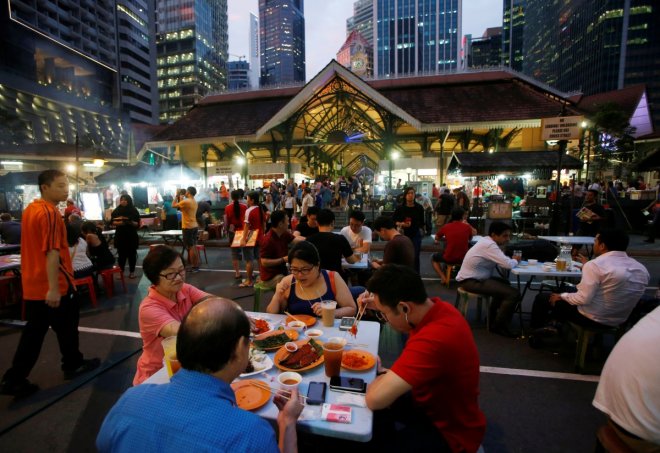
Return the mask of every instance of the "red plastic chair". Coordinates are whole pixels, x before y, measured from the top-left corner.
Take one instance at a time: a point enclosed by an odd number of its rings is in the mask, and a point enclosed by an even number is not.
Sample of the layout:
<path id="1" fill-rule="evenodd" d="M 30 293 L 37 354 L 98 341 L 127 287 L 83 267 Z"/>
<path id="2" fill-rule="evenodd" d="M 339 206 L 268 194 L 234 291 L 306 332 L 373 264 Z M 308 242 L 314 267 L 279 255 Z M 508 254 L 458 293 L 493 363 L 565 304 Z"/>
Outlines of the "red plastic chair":
<path id="1" fill-rule="evenodd" d="M 74 286 L 78 287 L 87 285 L 93 308 L 97 306 L 97 299 L 95 290 L 94 285 L 93 277 L 90 276 L 77 279 L 74 280 Z"/>
<path id="2" fill-rule="evenodd" d="M 99 271 L 99 275 L 102 277 L 105 290 L 108 297 L 113 297 L 114 291 L 114 279 L 113 275 L 118 274 L 120 278 L 124 292 L 126 294 L 127 290 L 122 269 L 117 266 L 113 266 L 112 268 Z"/>

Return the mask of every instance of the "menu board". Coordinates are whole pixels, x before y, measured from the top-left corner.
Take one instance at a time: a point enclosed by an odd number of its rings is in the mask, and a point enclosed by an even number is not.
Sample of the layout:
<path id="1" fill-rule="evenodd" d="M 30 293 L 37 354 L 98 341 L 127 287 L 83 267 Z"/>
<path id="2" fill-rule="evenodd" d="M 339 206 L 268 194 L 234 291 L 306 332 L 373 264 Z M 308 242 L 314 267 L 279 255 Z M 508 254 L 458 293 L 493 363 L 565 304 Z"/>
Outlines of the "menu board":
<path id="1" fill-rule="evenodd" d="M 81 192 L 81 208 L 84 213 L 85 220 L 103 220 L 103 209 L 102 198 L 101 194 L 97 193 Z"/>

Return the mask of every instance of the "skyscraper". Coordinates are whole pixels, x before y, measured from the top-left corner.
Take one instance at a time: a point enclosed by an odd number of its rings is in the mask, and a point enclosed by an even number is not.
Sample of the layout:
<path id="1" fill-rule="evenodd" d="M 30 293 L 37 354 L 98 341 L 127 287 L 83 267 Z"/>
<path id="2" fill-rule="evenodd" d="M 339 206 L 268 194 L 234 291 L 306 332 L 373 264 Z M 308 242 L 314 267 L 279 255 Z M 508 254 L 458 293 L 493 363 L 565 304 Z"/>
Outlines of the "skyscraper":
<path id="1" fill-rule="evenodd" d="M 248 62 L 243 60 L 237 61 L 230 61 L 227 63 L 228 83 L 228 90 L 242 90 L 250 88 L 250 81 L 249 76 L 250 70 L 250 66 Z"/>
<path id="2" fill-rule="evenodd" d="M 468 60 L 468 67 L 475 68 L 496 67 L 501 65 L 502 55 L 502 27 L 492 27 L 487 29 L 483 36 L 480 38 L 469 39 L 469 44 L 467 52 Z"/>
<path id="3" fill-rule="evenodd" d="M 660 128 L 660 35 L 656 32 L 660 27 L 660 8 L 650 0 L 596 0 L 592 1 L 570 0 L 554 5 L 542 0 L 527 0 L 523 41 L 524 55 L 523 72 L 564 91 L 580 91 L 586 94 L 600 93 L 639 83 L 646 83 L 649 104 L 655 128 Z"/>
<path id="4" fill-rule="evenodd" d="M 120 100 L 123 108 L 127 110 L 132 121 L 153 124 L 158 124 L 158 94 L 156 72 L 155 20 L 155 4 L 153 0 L 116 0 L 117 20 L 118 56 L 120 88 Z"/>
<path id="5" fill-rule="evenodd" d="M 226 65 L 228 50 L 228 35 L 227 0 L 157 0 L 157 70 L 160 105 L 160 123 L 172 122 L 184 115 L 200 99 L 210 93 L 224 90 L 227 86 Z"/>
<path id="6" fill-rule="evenodd" d="M 503 0 L 503 25 L 502 48 L 502 64 L 511 68 L 517 71 L 522 71 L 523 55 L 523 36 L 525 21 L 525 13 L 527 0 Z"/>
<path id="7" fill-rule="evenodd" d="M 9 0 L 0 10 L 0 114 L 4 128 L 0 142 L 7 145 L 38 144 L 56 142 L 73 145 L 77 135 L 82 142 L 94 143 L 110 154 L 125 152 L 128 140 L 128 119 L 120 110 L 117 46 L 117 24 L 115 18 L 115 2 L 80 0 L 73 6 L 68 2 L 45 0 Z M 120 43 L 126 50 L 136 50 L 131 44 Z"/>
<path id="8" fill-rule="evenodd" d="M 462 0 L 375 0 L 374 5 L 374 72 L 378 78 L 405 75 L 415 75 L 421 73 L 433 73 L 445 70 L 456 69 L 460 60 L 462 9 Z"/>
<path id="9" fill-rule="evenodd" d="M 305 81 L 305 29 L 303 0 L 259 0 L 259 13 L 261 64 L 261 86 L 292 83 Z"/>
<path id="10" fill-rule="evenodd" d="M 259 20 L 254 14 L 250 13 L 249 40 L 249 53 L 248 60 L 250 68 L 249 75 L 250 83 L 250 87 L 254 89 L 259 88 L 260 71 L 261 65 L 260 66 L 259 25 Z"/>
<path id="11" fill-rule="evenodd" d="M 353 6 L 354 10 L 353 16 L 348 19 L 346 27 L 347 31 L 347 38 L 354 30 L 358 31 L 367 42 L 372 46 L 374 41 L 373 32 L 373 0 L 356 0 Z"/>

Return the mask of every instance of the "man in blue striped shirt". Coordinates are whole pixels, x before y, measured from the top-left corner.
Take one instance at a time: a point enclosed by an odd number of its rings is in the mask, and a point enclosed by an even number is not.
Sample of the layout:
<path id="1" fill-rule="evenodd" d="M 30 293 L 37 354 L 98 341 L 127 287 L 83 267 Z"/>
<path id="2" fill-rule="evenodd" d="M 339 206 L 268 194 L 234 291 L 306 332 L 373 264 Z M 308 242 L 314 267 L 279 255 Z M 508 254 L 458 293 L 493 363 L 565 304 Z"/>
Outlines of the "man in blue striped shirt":
<path id="1" fill-rule="evenodd" d="M 97 447 L 100 452 L 160 452 L 168 451 L 187 452 L 206 451 L 229 452 L 297 452 L 296 422 L 303 408 L 298 398 L 298 391 L 294 390 L 288 402 L 276 395 L 274 402 L 280 410 L 277 421 L 279 432 L 279 449 L 274 431 L 268 423 L 255 414 L 238 408 L 230 383 L 247 368 L 248 360 L 250 325 L 247 316 L 235 302 L 220 298 L 212 298 L 197 304 L 184 319 L 177 336 L 177 357 L 183 368 L 173 376 L 169 384 L 143 384 L 129 389 L 114 406 L 106 417 L 97 438 Z"/>

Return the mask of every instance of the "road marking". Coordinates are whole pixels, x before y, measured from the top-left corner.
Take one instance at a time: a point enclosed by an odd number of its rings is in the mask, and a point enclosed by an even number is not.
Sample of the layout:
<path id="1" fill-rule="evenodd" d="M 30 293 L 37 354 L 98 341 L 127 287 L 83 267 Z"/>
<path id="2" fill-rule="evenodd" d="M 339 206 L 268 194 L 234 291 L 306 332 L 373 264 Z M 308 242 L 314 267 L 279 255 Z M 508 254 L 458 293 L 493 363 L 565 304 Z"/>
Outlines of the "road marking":
<path id="1" fill-rule="evenodd" d="M 141 338 L 140 332 L 135 332 L 115 330 L 104 329 L 85 327 L 79 326 L 78 330 L 82 332 L 103 334 L 110 335 L 131 337 L 134 338 Z"/>
<path id="2" fill-rule="evenodd" d="M 599 382 L 600 376 L 592 375 L 585 375 L 569 373 L 552 372 L 535 370 L 519 369 L 495 367 L 481 366 L 479 370 L 483 373 L 509 375 L 544 378 L 566 380 L 590 382 Z"/>

